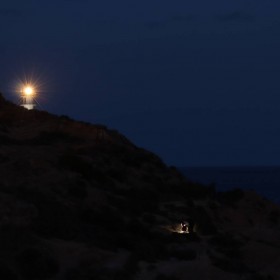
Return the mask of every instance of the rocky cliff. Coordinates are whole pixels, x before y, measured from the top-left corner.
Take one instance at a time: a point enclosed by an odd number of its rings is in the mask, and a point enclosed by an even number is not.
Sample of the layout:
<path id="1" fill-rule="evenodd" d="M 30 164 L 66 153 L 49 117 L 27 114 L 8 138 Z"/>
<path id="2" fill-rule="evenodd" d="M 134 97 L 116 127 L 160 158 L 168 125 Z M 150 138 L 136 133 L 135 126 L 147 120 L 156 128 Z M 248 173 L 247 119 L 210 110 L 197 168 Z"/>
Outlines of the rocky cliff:
<path id="1" fill-rule="evenodd" d="M 166 166 L 156 155 L 136 146 L 121 134 L 104 126 L 78 122 L 64 116 L 57 116 L 41 111 L 28 111 L 7 101 L 1 95 L 0 103 L 0 279 L 16 280 L 49 279 L 81 280 L 102 279 L 279 279 L 280 245 L 280 211 L 278 206 L 253 193 L 236 190 L 226 193 L 217 193 L 213 187 L 204 186 L 188 181 L 174 168 Z M 181 234 L 180 222 L 184 220 L 190 221 L 195 225 L 190 234 Z"/>

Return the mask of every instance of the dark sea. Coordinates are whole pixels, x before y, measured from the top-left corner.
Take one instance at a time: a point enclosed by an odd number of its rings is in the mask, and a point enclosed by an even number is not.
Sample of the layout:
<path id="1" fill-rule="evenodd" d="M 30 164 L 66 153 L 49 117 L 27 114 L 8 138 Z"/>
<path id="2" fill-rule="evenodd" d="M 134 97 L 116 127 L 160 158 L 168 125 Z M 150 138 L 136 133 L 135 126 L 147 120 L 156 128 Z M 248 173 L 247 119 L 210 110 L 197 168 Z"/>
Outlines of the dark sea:
<path id="1" fill-rule="evenodd" d="M 190 167 L 186 168 L 178 168 L 186 177 L 193 181 L 206 184 L 215 184 L 217 191 L 226 191 L 234 188 L 238 188 L 246 190 L 254 190 L 258 193 L 267 198 L 279 204 L 280 204 L 280 167 Z"/>

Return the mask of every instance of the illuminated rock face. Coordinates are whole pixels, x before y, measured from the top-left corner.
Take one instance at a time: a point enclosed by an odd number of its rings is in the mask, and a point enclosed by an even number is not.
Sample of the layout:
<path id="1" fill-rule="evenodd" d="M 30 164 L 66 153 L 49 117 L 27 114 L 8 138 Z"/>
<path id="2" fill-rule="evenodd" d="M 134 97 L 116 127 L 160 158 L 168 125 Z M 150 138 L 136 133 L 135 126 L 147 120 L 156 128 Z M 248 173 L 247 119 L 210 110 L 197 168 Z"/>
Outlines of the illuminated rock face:
<path id="1" fill-rule="evenodd" d="M 30 110 L 34 109 L 35 105 L 33 102 L 25 102 L 27 103 L 23 103 L 21 106 L 29 110 Z"/>

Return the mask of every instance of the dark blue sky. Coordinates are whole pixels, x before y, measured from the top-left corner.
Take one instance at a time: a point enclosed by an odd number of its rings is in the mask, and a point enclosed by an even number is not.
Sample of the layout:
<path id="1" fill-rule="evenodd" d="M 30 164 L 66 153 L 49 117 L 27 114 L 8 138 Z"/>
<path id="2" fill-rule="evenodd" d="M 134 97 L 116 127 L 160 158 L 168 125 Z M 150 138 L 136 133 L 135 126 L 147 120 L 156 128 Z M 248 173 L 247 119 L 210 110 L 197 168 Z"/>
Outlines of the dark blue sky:
<path id="1" fill-rule="evenodd" d="M 39 99 L 43 109 L 59 114 L 65 114 L 77 119 L 104 124 L 123 133 L 138 145 L 156 152 L 169 164 L 182 166 L 203 165 L 280 165 L 280 82 L 280 0 L 198 0 L 194 1 L 178 0 L 104 1 L 82 0 L 50 0 L 46 1 L 30 0 L 0 0 L 0 89 L 8 98 L 16 101 L 15 89 L 18 81 L 26 76 L 39 80 L 41 93 Z"/>

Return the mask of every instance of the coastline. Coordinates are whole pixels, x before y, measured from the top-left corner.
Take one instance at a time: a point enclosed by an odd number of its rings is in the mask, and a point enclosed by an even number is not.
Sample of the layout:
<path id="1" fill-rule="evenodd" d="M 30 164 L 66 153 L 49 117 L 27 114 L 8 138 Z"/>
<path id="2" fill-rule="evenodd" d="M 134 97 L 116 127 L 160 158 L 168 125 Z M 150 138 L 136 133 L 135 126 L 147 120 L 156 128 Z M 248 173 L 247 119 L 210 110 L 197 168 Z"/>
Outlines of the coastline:
<path id="1" fill-rule="evenodd" d="M 268 199 L 280 205 L 280 166 L 230 166 L 226 167 L 177 167 L 185 177 L 193 181 L 207 185 L 211 184 L 215 186 L 218 191 L 226 191 L 231 190 L 235 188 L 239 188 L 243 190 L 252 190 L 263 196 Z"/>

